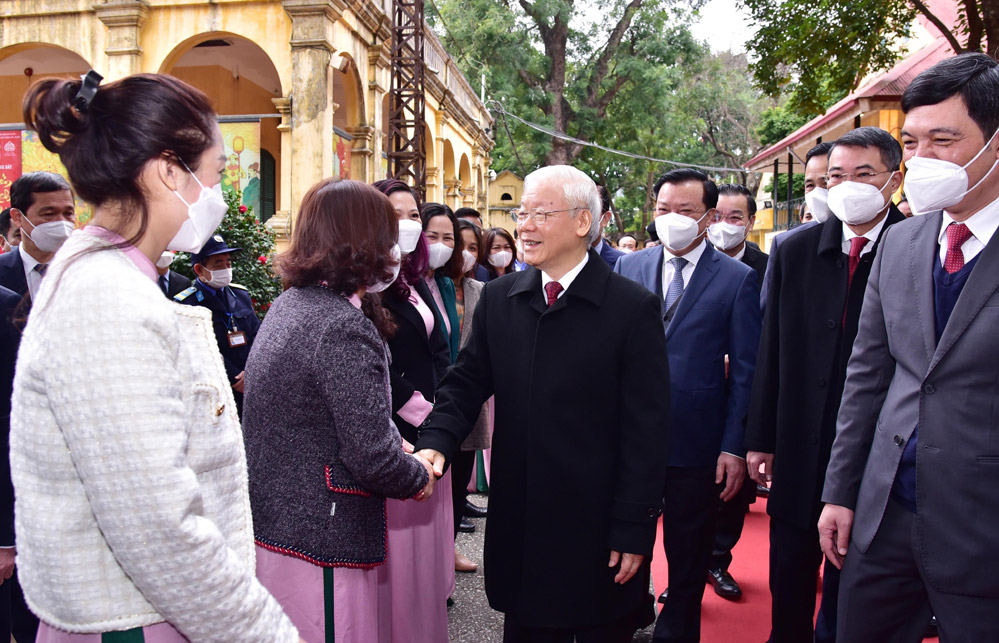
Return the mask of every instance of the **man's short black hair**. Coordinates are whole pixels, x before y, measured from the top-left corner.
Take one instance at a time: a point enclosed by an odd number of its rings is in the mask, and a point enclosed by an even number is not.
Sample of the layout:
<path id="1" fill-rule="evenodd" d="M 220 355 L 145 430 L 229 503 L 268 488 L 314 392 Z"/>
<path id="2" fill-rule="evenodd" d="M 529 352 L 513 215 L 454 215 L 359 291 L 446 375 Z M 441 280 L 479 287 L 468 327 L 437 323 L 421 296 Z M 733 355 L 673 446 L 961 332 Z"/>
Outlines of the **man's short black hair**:
<path id="1" fill-rule="evenodd" d="M 965 53 L 944 60 L 919 74 L 904 91 L 901 102 L 903 112 L 908 113 L 912 108 L 938 104 L 957 94 L 961 95 L 970 117 L 977 124 L 986 140 L 990 139 L 999 127 L 999 63 L 984 53 Z"/>
<path id="2" fill-rule="evenodd" d="M 821 155 L 822 156 L 827 156 L 835 141 L 825 141 L 814 146 L 806 152 L 805 163 L 806 165 L 813 157 Z"/>
<path id="3" fill-rule="evenodd" d="M 52 172 L 38 171 L 25 174 L 16 179 L 10 187 L 10 194 L 11 208 L 15 208 L 25 214 L 34 202 L 34 194 L 60 191 L 65 190 L 72 192 L 71 185 L 61 176 Z"/>
<path id="4" fill-rule="evenodd" d="M 747 202 L 747 216 L 751 218 L 756 215 L 757 205 L 754 196 L 746 187 L 740 184 L 724 184 L 718 187 L 718 195 L 744 196 Z"/>
<path id="5" fill-rule="evenodd" d="M 7 208 L 0 212 L 0 235 L 6 238 L 9 232 L 11 225 L 10 208 Z"/>
<path id="6" fill-rule="evenodd" d="M 851 130 L 832 143 L 829 154 L 837 147 L 841 146 L 852 147 L 875 147 L 880 151 L 881 159 L 888 170 L 896 171 L 900 169 L 902 157 L 902 149 L 897 140 L 884 130 L 877 127 L 867 126 Z"/>
<path id="7" fill-rule="evenodd" d="M 718 189 L 715 183 L 709 179 L 707 175 L 698 170 L 690 168 L 678 168 L 667 172 L 661 176 L 655 184 L 653 190 L 657 199 L 661 187 L 665 184 L 677 185 L 692 182 L 700 182 L 703 187 L 703 196 L 702 200 L 707 209 L 712 209 L 717 206 L 718 194 Z"/>
<path id="8" fill-rule="evenodd" d="M 462 207 L 454 212 L 455 217 L 460 219 L 464 217 L 473 217 L 477 218 L 481 221 L 481 216 L 479 212 L 473 208 L 466 207 Z"/>
<path id="9" fill-rule="evenodd" d="M 602 210 L 601 215 L 612 210 L 612 201 L 609 192 L 605 186 L 597 184 L 597 186 L 601 201 L 601 206 Z"/>

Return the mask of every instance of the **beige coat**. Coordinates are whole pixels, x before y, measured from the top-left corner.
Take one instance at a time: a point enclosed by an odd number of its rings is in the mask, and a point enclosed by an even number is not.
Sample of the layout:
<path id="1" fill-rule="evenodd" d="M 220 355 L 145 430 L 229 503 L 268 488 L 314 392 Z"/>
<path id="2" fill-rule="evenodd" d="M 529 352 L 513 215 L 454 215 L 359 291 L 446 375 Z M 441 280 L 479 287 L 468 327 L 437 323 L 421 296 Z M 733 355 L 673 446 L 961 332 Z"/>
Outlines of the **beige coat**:
<path id="1" fill-rule="evenodd" d="M 472 431 L 461 445 L 461 451 L 474 451 L 491 447 L 492 423 L 491 411 L 492 397 L 483 406 L 478 418 Z M 483 282 L 466 277 L 462 282 L 464 298 L 464 312 L 459 341 L 459 350 L 465 346 L 471 335 L 473 314 L 484 286 Z"/>

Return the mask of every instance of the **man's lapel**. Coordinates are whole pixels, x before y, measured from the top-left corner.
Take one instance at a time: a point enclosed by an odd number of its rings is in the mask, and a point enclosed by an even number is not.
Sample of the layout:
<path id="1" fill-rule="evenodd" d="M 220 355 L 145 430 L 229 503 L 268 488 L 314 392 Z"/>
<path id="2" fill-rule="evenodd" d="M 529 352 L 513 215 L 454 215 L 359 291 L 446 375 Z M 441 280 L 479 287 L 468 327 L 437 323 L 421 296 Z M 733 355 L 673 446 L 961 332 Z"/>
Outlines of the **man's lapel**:
<path id="1" fill-rule="evenodd" d="M 541 281 L 541 271 L 533 267 L 528 267 L 527 269 L 514 273 L 513 278 L 515 282 L 510 289 L 507 296 L 511 297 L 522 295 L 528 298 L 530 306 L 536 310 L 539 314 L 544 313 L 547 309 L 547 302 L 542 292 Z"/>
<path id="2" fill-rule="evenodd" d="M 681 322 L 696 301 L 706 289 L 708 285 L 718 271 L 719 253 L 709 245 L 705 245 L 705 249 L 694 269 L 692 276 L 681 297 L 675 313 L 666 330 L 666 339 L 669 340 L 674 330 Z"/>
<path id="3" fill-rule="evenodd" d="M 927 312 L 916 316 L 927 357 L 927 365 L 931 362 L 936 348 L 934 302 L 933 268 L 938 246 L 937 239 L 942 219 L 942 212 L 937 212 L 920 217 L 920 227 L 911 233 L 909 254 L 910 258 L 909 272 L 911 277 L 915 301 L 915 310 Z M 883 264 L 883 268 L 892 268 Z"/>
<path id="4" fill-rule="evenodd" d="M 999 234 L 994 234 L 989 242 L 978 256 L 977 261 L 959 297 L 937 345 L 929 366 L 928 372 L 932 371 L 963 333 L 984 305 L 999 287 Z M 933 311 L 932 305 L 929 310 Z"/>

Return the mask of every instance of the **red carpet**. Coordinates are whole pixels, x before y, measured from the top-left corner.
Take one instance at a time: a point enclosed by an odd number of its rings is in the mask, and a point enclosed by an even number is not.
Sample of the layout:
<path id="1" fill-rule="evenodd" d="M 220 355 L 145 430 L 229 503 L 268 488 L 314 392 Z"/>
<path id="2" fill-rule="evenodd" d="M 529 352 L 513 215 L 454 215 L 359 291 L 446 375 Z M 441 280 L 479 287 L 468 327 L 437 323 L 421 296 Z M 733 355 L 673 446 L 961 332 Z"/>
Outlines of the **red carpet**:
<path id="1" fill-rule="evenodd" d="M 706 585 L 702 607 L 702 643 L 763 643 L 768 639 L 770 628 L 770 597 L 768 583 L 769 551 L 768 517 L 766 513 L 766 500 L 759 499 L 751 506 L 741 538 L 733 552 L 734 558 L 729 570 L 743 590 L 743 596 L 737 603 L 717 597 L 710 585 Z M 652 562 L 652 573 L 656 597 L 668 586 L 667 564 L 662 545 L 662 524 L 660 520 L 657 538 L 657 543 Z M 925 639 L 932 642 L 938 639 Z M 820 597 L 819 591 L 816 606 Z"/>

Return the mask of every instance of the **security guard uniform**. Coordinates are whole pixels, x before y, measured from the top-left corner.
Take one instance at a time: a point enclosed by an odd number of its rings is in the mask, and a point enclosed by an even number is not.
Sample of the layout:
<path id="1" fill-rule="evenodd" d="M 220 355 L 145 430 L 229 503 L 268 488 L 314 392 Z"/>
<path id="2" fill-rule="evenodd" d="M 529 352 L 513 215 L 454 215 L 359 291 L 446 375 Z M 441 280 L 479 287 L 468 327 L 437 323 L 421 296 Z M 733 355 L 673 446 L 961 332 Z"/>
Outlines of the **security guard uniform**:
<path id="1" fill-rule="evenodd" d="M 197 278 L 190 287 L 176 295 L 173 299 L 181 304 L 208 307 L 212 312 L 212 322 L 221 355 L 231 385 L 236 382 L 236 376 L 244 370 L 251 347 L 260 325 L 260 321 L 255 314 L 250 295 L 244 286 L 233 283 L 215 290 Z M 192 255 L 192 266 L 214 255 L 237 252 L 242 249 L 228 247 L 220 235 L 216 235 L 205 244 L 200 252 Z M 238 408 L 242 408 L 242 393 L 233 391 Z"/>

